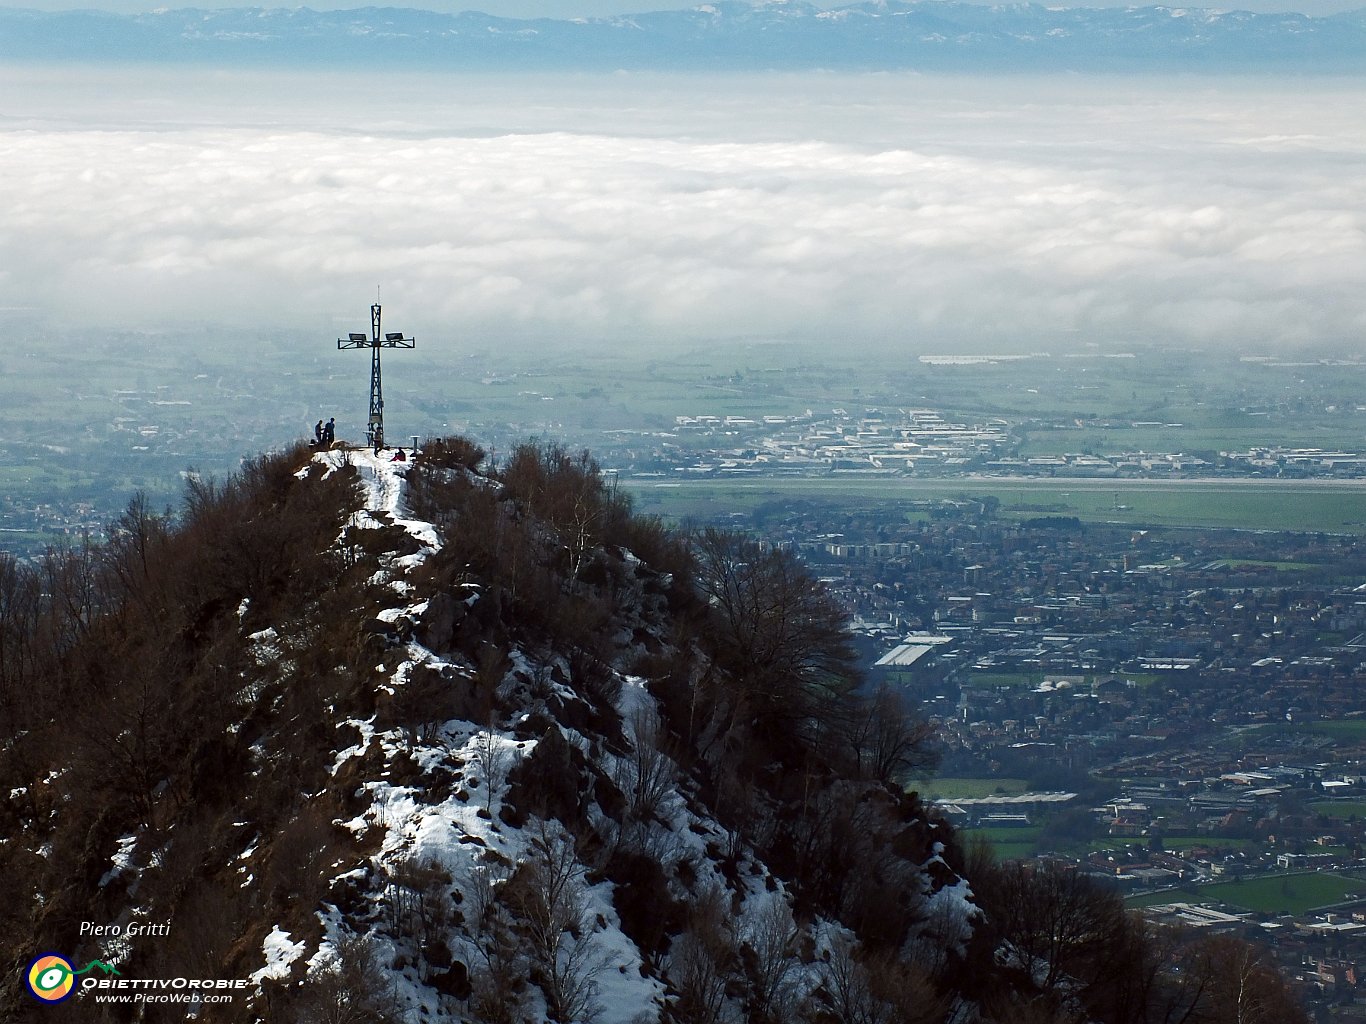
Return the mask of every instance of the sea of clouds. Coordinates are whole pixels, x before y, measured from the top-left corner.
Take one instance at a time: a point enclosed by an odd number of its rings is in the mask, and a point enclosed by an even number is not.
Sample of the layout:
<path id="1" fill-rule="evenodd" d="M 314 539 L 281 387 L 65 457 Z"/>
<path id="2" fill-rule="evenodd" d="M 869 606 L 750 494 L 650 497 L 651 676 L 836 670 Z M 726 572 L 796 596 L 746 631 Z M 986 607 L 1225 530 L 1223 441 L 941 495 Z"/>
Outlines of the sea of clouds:
<path id="1" fill-rule="evenodd" d="M 909 76 L 489 81 L 355 79 L 63 77 L 12 72 L 0 97 L 0 305 L 56 322 L 131 326 L 243 320 L 298 326 L 360 320 L 377 287 L 404 325 L 487 342 L 523 338 L 647 348 L 689 339 L 790 337 L 913 350 L 1146 339 L 1258 349 L 1313 345 L 1361 347 L 1366 312 L 1366 89 L 1332 82 L 928 81 Z"/>

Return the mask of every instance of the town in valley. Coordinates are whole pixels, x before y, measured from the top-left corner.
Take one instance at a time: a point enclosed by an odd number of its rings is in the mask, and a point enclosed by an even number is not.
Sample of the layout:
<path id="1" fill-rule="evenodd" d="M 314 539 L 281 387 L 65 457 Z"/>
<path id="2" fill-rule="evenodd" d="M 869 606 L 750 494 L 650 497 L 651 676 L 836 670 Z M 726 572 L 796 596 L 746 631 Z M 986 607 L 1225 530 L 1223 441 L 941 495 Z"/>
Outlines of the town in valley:
<path id="1" fill-rule="evenodd" d="M 1366 960 L 1366 420 L 1366 363 L 1327 355 L 1171 351 L 1155 345 L 977 357 L 871 355 L 840 362 L 814 351 L 777 363 L 777 349 L 759 342 L 668 357 L 636 357 L 609 374 L 605 355 L 564 356 L 551 365 L 514 353 L 401 353 L 387 370 L 389 444 L 463 432 L 497 455 L 530 436 L 588 450 L 639 510 L 679 523 L 736 529 L 797 552 L 849 611 L 871 685 L 898 687 L 937 728 L 938 771 L 913 783 L 957 825 L 1007 857 L 1059 858 L 1116 887 L 1158 919 L 1249 936 L 1269 947 L 1322 1020 L 1352 1014 Z M 337 416 L 339 437 L 363 434 L 365 368 L 324 348 L 303 362 L 262 351 L 258 360 L 165 336 L 139 348 L 64 337 L 88 357 L 59 367 L 35 347 L 6 369 L 19 394 L 0 414 L 5 486 L 0 491 L 0 548 L 21 559 L 98 538 L 136 490 L 174 514 L 186 475 L 228 475 L 248 453 L 301 440 L 317 419 Z"/>

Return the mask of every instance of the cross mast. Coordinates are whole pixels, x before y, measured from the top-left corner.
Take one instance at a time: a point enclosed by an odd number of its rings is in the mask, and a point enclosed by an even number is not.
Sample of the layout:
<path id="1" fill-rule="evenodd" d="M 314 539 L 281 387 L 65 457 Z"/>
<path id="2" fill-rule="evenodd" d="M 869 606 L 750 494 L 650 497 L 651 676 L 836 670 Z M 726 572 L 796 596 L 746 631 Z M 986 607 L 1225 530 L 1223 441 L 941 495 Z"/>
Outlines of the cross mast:
<path id="1" fill-rule="evenodd" d="M 369 417 L 367 423 L 367 446 L 377 451 L 384 447 L 384 436 L 381 361 L 380 351 L 384 348 L 415 348 L 415 338 L 405 338 L 401 332 L 381 335 L 381 305 L 377 302 L 371 306 L 372 329 L 370 337 L 362 333 L 350 333 L 347 339 L 337 339 L 338 349 L 361 349 L 368 348 L 372 351 Z"/>

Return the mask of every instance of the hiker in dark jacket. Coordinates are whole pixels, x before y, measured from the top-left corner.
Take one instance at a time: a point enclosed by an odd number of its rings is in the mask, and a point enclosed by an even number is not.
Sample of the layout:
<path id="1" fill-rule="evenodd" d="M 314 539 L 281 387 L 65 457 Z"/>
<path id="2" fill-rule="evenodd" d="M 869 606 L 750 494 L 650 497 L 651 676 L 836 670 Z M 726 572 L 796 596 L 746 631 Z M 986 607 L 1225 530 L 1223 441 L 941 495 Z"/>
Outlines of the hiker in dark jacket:
<path id="1" fill-rule="evenodd" d="M 335 438 L 335 419 L 330 417 L 323 431 L 324 442 L 328 447 L 332 444 Z"/>
<path id="2" fill-rule="evenodd" d="M 315 426 L 315 442 L 318 446 L 322 445 L 324 433 L 324 425 L 322 420 L 320 419 Z"/>

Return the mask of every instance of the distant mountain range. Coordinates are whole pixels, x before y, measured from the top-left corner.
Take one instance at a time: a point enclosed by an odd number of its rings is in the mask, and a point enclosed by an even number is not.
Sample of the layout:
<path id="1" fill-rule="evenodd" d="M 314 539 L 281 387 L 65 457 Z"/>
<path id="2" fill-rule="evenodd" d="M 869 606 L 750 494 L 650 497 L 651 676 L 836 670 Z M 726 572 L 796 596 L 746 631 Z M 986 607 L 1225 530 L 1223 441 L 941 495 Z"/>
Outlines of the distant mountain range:
<path id="1" fill-rule="evenodd" d="M 178 9 L 131 15 L 86 11 L 52 12 L 0 9 L 0 59 L 279 65 L 393 62 L 404 68 L 463 70 L 913 70 L 961 72 L 1066 70 L 1353 73 L 1366 72 L 1366 9 L 1327 17 L 1156 7 L 1118 9 L 1052 8 L 1026 3 L 987 7 L 944 0 L 876 0 L 827 11 L 797 0 L 772 0 L 755 4 L 724 0 L 687 9 L 582 20 L 517 20 L 472 12 L 448 14 L 397 7 L 320 12 L 304 8 Z"/>

